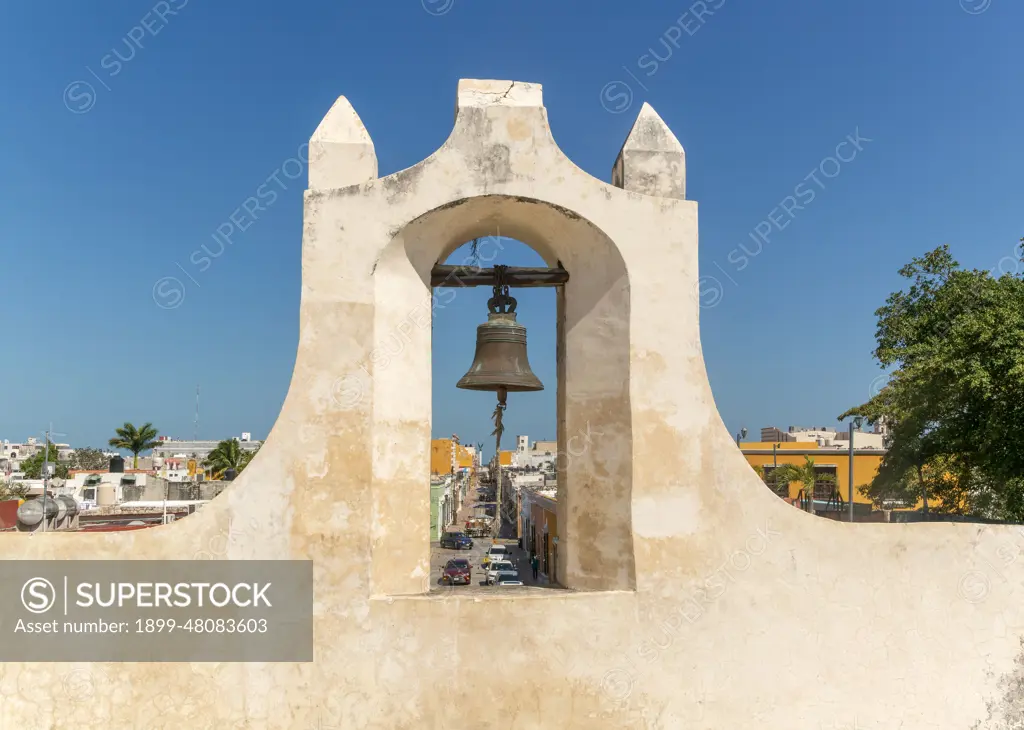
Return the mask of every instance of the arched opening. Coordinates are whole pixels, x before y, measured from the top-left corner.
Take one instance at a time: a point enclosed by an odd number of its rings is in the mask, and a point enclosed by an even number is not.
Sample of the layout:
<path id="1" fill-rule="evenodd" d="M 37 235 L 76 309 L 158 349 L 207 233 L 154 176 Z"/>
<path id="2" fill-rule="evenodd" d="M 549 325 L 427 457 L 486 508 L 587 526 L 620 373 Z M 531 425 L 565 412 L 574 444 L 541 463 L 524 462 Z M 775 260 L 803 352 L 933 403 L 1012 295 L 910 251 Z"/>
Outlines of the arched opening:
<path id="1" fill-rule="evenodd" d="M 508 293 L 514 300 L 515 324 L 525 327 L 527 344 L 522 351 L 503 342 L 484 346 L 482 355 L 500 354 L 510 381 L 525 381 L 534 376 L 544 390 L 506 393 L 505 408 L 498 409 L 497 391 L 459 388 L 477 382 L 464 380 L 477 354 L 478 326 L 490 321 L 488 311 L 495 295 L 494 286 L 442 286 L 434 289 L 432 332 L 433 404 L 430 480 L 431 500 L 431 590 L 470 586 L 490 590 L 525 587 L 558 588 L 557 577 L 557 385 L 556 288 L 547 286 L 520 286 L 513 282 Z M 547 263 L 526 243 L 494 234 L 469 242 L 452 252 L 443 263 L 454 268 L 446 284 L 483 280 L 499 266 L 543 269 Z M 541 529 L 547 529 L 555 542 L 543 541 Z M 485 330 L 503 338 L 508 330 Z M 440 506 L 446 504 L 455 507 L 448 513 Z"/>
<path id="2" fill-rule="evenodd" d="M 375 595 L 422 594 L 431 588 L 430 497 L 423 483 L 430 470 L 433 408 L 432 337 L 428 324 L 441 297 L 433 297 L 431 271 L 469 241 L 496 234 L 528 243 L 548 267 L 564 266 L 570 277 L 554 294 L 555 358 L 555 398 L 557 525 L 548 525 L 549 569 L 557 585 L 576 590 L 633 590 L 635 585 L 631 506 L 632 480 L 632 412 L 630 407 L 629 290 L 624 262 L 613 242 L 589 221 L 558 206 L 527 198 L 492 195 L 460 200 L 424 213 L 396 233 L 374 269 L 374 350 L 371 356 L 374 443 L 373 494 L 375 520 L 371 562 Z M 482 315 L 467 307 L 465 317 L 482 321 Z M 486 407 L 477 417 L 483 422 L 490 411 Z M 401 335 L 402 349 L 395 348 L 396 333 Z M 463 335 L 473 342 L 473 329 Z"/>

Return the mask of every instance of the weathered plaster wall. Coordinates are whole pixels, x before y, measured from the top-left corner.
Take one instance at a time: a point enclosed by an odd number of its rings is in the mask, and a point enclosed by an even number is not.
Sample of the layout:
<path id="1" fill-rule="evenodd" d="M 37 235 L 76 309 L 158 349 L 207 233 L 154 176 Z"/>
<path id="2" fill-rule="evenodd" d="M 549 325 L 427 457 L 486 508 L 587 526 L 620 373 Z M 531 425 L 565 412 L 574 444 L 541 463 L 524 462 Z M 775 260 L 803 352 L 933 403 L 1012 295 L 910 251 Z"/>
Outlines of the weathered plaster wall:
<path id="1" fill-rule="evenodd" d="M 625 728 L 939 728 L 1000 727 L 1019 705 L 1012 697 L 1024 615 L 1024 540 L 1016 529 L 943 524 L 853 526 L 807 516 L 772 496 L 748 467 L 718 416 L 705 372 L 698 329 L 696 204 L 685 199 L 683 149 L 648 106 L 622 152 L 614 178 L 621 188 L 593 179 L 561 154 L 551 136 L 538 85 L 463 80 L 454 133 L 433 156 L 407 170 L 379 179 L 371 140 L 348 103 L 340 98 L 312 138 L 304 230 L 300 342 L 292 384 L 278 421 L 261 452 L 234 485 L 199 514 L 166 527 L 116 534 L 3 535 L 2 558 L 309 558 L 316 562 L 316 662 L 304 665 L 21 664 L 0 666 L 2 728 Z M 496 232 L 529 242 L 550 262 L 561 259 L 572 277 L 558 301 L 566 348 L 560 366 L 559 447 L 590 422 L 595 447 L 564 468 L 558 520 L 568 551 L 562 580 L 581 591 L 523 595 L 426 595 L 430 407 L 430 267 L 467 239 Z"/>

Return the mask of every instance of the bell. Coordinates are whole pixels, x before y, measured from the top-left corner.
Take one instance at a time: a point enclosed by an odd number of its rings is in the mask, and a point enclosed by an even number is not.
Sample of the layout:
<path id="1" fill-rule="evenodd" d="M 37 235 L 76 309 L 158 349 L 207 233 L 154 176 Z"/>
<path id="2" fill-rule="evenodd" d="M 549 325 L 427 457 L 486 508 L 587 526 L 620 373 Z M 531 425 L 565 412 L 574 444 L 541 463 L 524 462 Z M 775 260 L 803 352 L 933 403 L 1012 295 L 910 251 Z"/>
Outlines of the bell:
<path id="1" fill-rule="evenodd" d="M 543 390 L 544 386 L 532 371 L 528 360 L 526 328 L 517 322 L 515 311 L 496 312 L 493 305 L 487 322 L 477 327 L 477 341 L 474 361 L 469 370 L 456 384 L 461 389 L 484 391 L 530 392 Z"/>

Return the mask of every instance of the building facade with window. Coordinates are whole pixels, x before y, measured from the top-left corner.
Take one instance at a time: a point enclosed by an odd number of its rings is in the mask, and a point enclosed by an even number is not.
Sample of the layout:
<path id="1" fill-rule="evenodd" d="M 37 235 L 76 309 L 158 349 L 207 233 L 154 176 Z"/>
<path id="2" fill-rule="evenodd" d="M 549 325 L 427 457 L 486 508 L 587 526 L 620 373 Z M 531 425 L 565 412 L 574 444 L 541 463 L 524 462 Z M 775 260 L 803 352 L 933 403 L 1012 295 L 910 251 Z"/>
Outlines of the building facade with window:
<path id="1" fill-rule="evenodd" d="M 530 448 L 528 435 L 519 435 L 517 439 L 517 447 L 511 458 L 511 465 L 521 469 L 534 469 L 544 471 L 554 471 L 556 467 L 557 453 L 557 442 L 549 440 L 534 442 L 532 448 Z"/>
<path id="2" fill-rule="evenodd" d="M 468 488 L 471 480 L 468 468 L 463 468 L 453 478 L 450 474 L 432 476 L 430 482 L 430 521 L 430 541 L 437 541 L 448 528 L 454 526 L 455 521 L 468 493 Z"/>
<path id="3" fill-rule="evenodd" d="M 559 539 L 556 509 L 556 489 L 532 489 L 524 486 L 520 491 L 520 522 L 523 547 L 530 556 L 536 553 L 540 561 L 539 572 L 553 583 L 557 574 L 559 557 L 558 550 Z"/>
<path id="4" fill-rule="evenodd" d="M 477 459 L 475 447 L 462 445 L 456 435 L 450 438 L 436 439 L 431 440 L 430 473 L 436 475 L 450 474 L 465 469 L 472 469 L 476 467 Z"/>
<path id="5" fill-rule="evenodd" d="M 855 448 L 865 448 L 884 449 L 889 432 L 888 426 L 883 420 L 873 426 L 872 431 L 857 430 L 851 427 L 843 431 L 838 431 L 834 428 L 825 426 L 811 427 L 791 426 L 785 431 L 773 426 L 761 428 L 760 443 L 786 443 L 795 442 L 816 445 L 820 447 L 848 448 L 851 430 L 853 433 Z"/>
<path id="6" fill-rule="evenodd" d="M 834 481 L 816 480 L 814 496 L 816 510 L 823 511 L 835 505 L 835 492 L 845 504 L 849 497 L 849 472 L 850 456 L 847 448 L 823 448 L 812 442 L 741 443 L 741 450 L 750 466 L 762 468 L 766 485 L 782 498 L 792 502 L 798 500 L 805 485 L 796 482 L 785 485 L 775 485 L 772 472 L 776 466 L 786 464 L 802 466 L 806 457 L 812 458 L 817 474 L 833 476 Z M 853 502 L 857 511 L 871 511 L 872 501 L 860 491 L 861 487 L 868 486 L 877 474 L 885 453 L 881 448 L 855 448 L 853 457 L 854 475 Z M 895 510 L 918 510 L 924 505 L 920 500 L 917 504 L 893 504 L 888 506 Z"/>
<path id="7" fill-rule="evenodd" d="M 33 457 L 42 451 L 43 439 L 31 437 L 24 442 L 12 442 L 6 439 L 0 442 L 0 475 L 12 476 L 21 472 L 21 466 L 24 461 Z M 74 450 L 69 444 L 51 442 L 57 450 L 57 457 L 59 461 L 64 462 L 70 460 Z"/>
<path id="8" fill-rule="evenodd" d="M 215 440 L 178 440 L 165 437 L 159 437 L 159 444 L 152 451 L 151 456 L 155 459 L 162 459 L 173 458 L 186 459 L 190 457 L 195 458 L 200 462 L 204 461 L 220 442 Z M 256 451 L 263 442 L 251 440 L 250 434 L 244 433 L 244 438 L 234 437 L 239 439 L 239 448 L 243 451 Z"/>
<path id="9" fill-rule="evenodd" d="M 140 499 L 146 488 L 149 479 L 156 475 L 150 470 L 142 470 L 126 469 L 123 473 L 98 470 L 72 470 L 59 493 L 69 494 L 82 504 L 84 509 L 88 509 L 97 505 L 99 487 L 105 484 L 114 487 L 115 503 L 134 501 Z"/>

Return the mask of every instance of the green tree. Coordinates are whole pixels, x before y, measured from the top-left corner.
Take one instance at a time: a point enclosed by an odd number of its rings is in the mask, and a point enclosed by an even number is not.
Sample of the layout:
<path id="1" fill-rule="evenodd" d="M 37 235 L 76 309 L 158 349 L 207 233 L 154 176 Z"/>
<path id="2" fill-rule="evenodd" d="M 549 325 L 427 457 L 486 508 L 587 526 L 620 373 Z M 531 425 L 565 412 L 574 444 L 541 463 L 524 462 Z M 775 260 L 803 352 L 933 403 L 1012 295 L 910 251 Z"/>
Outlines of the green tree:
<path id="1" fill-rule="evenodd" d="M 6 502 L 9 500 L 24 500 L 29 494 L 29 489 L 28 485 L 18 481 L 15 481 L 8 484 L 0 484 L 0 502 Z"/>
<path id="2" fill-rule="evenodd" d="M 71 456 L 70 465 L 70 469 L 87 470 L 99 470 L 108 468 L 109 464 L 109 458 L 104 455 L 102 451 L 92 448 L 85 447 L 83 448 L 75 449 Z"/>
<path id="3" fill-rule="evenodd" d="M 1008 273 L 996 278 L 986 271 L 961 269 L 945 245 L 914 259 L 898 273 L 908 281 L 906 289 L 893 293 L 876 313 L 878 319 L 875 356 L 883 368 L 895 368 L 889 383 L 875 397 L 839 416 L 862 415 L 875 422 L 885 419 L 892 429 L 892 441 L 876 479 L 867 488 L 873 499 L 919 491 L 927 506 L 929 495 L 938 501 L 937 511 L 1017 519 L 1024 516 L 1024 451 L 1017 448 L 1015 435 L 1024 427 L 1024 280 Z"/>
<path id="4" fill-rule="evenodd" d="M 44 461 L 47 457 L 50 464 L 54 466 L 54 476 L 61 479 L 67 479 L 68 467 L 67 463 L 61 463 L 58 458 L 58 449 L 53 443 L 48 441 L 45 450 L 40 448 L 37 453 L 21 462 L 21 469 L 24 473 L 26 479 L 41 479 Z"/>
<path id="5" fill-rule="evenodd" d="M 7 484 L 0 484 L 0 501 L 17 500 L 23 499 L 27 496 L 29 489 L 27 485 L 18 482 Z"/>
<path id="6" fill-rule="evenodd" d="M 801 484 L 807 496 L 808 510 L 811 514 L 815 514 L 814 505 L 814 490 L 816 482 L 835 484 L 835 478 L 832 474 L 819 473 L 815 468 L 815 461 L 810 457 L 805 455 L 805 461 L 802 465 L 790 464 L 778 465 L 773 471 L 772 475 L 775 485 L 782 485 L 797 481 Z"/>
<path id="7" fill-rule="evenodd" d="M 137 429 L 133 424 L 127 422 L 121 427 L 115 429 L 116 436 L 108 441 L 111 447 L 128 450 L 134 455 L 133 468 L 137 468 L 139 453 L 152 449 L 160 443 L 157 439 L 158 433 L 157 429 L 153 428 L 150 422 Z"/>
<path id="8" fill-rule="evenodd" d="M 255 449 L 243 451 L 242 456 L 241 463 L 238 469 L 239 473 L 246 468 L 262 447 L 262 442 Z"/>
<path id="9" fill-rule="evenodd" d="M 204 466 L 210 469 L 215 478 L 220 478 L 227 469 L 233 469 L 240 474 L 252 459 L 255 453 L 242 450 L 238 438 L 219 441 L 217 446 L 207 457 L 204 462 Z"/>

